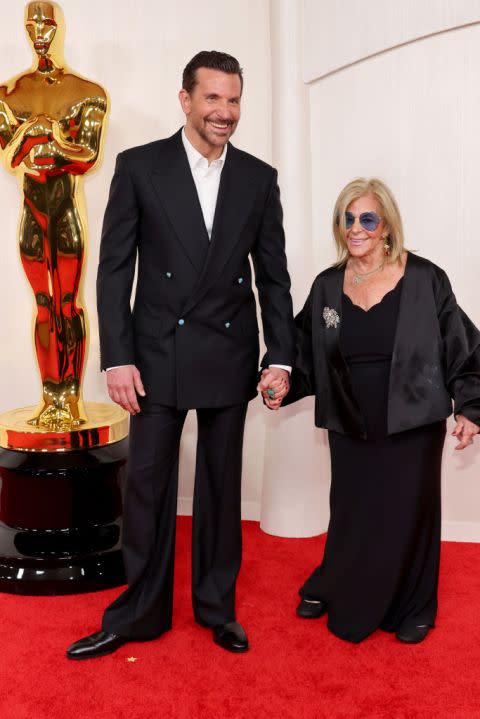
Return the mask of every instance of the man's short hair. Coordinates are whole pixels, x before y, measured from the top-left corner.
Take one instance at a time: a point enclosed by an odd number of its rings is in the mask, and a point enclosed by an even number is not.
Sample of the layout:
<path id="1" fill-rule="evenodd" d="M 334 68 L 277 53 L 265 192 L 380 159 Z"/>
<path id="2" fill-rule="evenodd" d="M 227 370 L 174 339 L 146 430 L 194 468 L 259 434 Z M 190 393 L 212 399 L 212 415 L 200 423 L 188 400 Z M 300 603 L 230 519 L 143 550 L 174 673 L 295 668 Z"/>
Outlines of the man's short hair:
<path id="1" fill-rule="evenodd" d="M 197 83 L 197 75 L 196 71 L 200 68 L 205 68 L 217 70 L 229 74 L 236 74 L 240 77 L 241 91 L 243 90 L 243 71 L 237 59 L 226 53 L 214 51 L 202 51 L 196 54 L 189 62 L 186 66 L 183 72 L 182 83 L 182 88 L 190 94 Z"/>

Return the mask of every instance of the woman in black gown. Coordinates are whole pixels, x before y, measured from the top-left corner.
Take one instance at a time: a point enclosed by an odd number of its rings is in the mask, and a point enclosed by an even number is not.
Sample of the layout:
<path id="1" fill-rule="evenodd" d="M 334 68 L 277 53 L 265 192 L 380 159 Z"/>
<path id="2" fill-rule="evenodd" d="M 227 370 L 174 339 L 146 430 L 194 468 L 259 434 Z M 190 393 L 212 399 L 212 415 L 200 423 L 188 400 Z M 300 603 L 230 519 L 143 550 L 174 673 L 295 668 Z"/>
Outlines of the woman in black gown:
<path id="1" fill-rule="evenodd" d="M 264 370 L 261 385 L 265 402 L 272 410 L 310 394 L 316 394 L 316 425 L 329 429 L 332 475 L 330 502 L 331 515 L 323 561 L 302 586 L 297 614 L 304 618 L 317 618 L 328 612 L 328 629 L 341 638 L 357 643 L 378 628 L 395 632 L 398 639 L 412 644 L 423 640 L 435 622 L 440 548 L 440 481 L 442 453 L 452 395 L 455 401 L 457 449 L 466 448 L 480 429 L 480 334 L 456 303 L 446 275 L 435 265 L 404 250 L 401 218 L 392 193 L 381 181 L 358 179 L 345 187 L 335 205 L 333 228 L 340 262 L 317 277 L 304 308 L 296 319 L 299 334 L 297 363 L 292 373 L 290 394 Z"/>

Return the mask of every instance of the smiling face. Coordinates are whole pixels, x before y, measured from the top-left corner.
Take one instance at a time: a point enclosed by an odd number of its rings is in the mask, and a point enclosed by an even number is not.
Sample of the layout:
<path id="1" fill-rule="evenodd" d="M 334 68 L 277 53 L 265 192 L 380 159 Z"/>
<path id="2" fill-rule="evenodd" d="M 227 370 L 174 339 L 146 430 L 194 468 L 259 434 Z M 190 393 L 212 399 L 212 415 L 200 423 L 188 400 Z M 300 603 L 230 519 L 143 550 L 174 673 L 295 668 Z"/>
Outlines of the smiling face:
<path id="1" fill-rule="evenodd" d="M 357 258 L 378 257 L 380 262 L 384 252 L 383 248 L 384 238 L 387 234 L 387 230 L 385 220 L 381 219 L 375 230 L 370 231 L 366 229 L 360 223 L 360 216 L 364 213 L 373 213 L 382 218 L 382 208 L 374 196 L 370 195 L 365 195 L 351 202 L 347 208 L 347 213 L 351 213 L 355 218 L 351 227 L 346 229 L 345 234 L 345 240 L 346 246 L 350 255 Z"/>
<path id="2" fill-rule="evenodd" d="M 240 117 L 241 82 L 238 75 L 207 68 L 200 68 L 195 72 L 197 81 L 190 94 L 183 88 L 179 95 L 182 108 L 186 116 L 186 132 L 189 139 L 199 152 L 209 159 L 220 156 L 223 148 L 235 131 Z"/>
<path id="3" fill-rule="evenodd" d="M 27 8 L 26 29 L 30 40 L 37 55 L 41 57 L 45 56 L 48 52 L 57 30 L 57 23 L 55 17 L 55 10 L 53 4 L 46 2 L 30 2 Z"/>

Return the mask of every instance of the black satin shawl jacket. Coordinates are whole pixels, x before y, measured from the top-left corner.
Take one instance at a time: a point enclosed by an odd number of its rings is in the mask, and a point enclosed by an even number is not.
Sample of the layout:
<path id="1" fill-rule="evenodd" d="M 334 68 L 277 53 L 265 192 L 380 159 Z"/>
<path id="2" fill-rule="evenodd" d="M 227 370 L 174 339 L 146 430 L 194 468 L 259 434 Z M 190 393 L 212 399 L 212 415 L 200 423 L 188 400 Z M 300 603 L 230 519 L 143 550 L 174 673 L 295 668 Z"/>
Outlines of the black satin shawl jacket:
<path id="1" fill-rule="evenodd" d="M 454 411 L 480 424 L 480 332 L 458 305 L 446 273 L 430 261 L 409 253 L 403 283 L 390 375 L 388 409 L 388 434 L 397 433 L 444 419 Z M 303 309 L 295 319 L 297 330 L 297 356 L 292 375 L 292 388 L 282 404 L 289 404 L 308 395 L 315 395 L 315 425 L 344 434 L 366 438 L 365 424 L 353 394 L 348 366 L 339 348 L 344 269 L 332 267 L 317 275 Z M 324 319 L 324 310 L 335 310 L 339 322 Z"/>

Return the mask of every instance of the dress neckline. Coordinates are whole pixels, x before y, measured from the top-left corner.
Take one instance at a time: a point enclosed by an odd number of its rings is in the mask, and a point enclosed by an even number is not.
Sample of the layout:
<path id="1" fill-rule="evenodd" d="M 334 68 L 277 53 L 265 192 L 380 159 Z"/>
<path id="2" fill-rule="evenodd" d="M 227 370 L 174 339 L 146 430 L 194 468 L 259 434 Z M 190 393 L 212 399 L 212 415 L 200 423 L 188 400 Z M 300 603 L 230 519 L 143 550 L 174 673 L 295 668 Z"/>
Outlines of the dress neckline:
<path id="1" fill-rule="evenodd" d="M 394 287 L 383 295 L 383 296 L 378 302 L 374 304 L 367 310 L 355 303 L 353 301 L 348 294 L 342 291 L 343 296 L 348 299 L 352 306 L 357 308 L 366 314 L 375 308 L 381 305 L 385 299 L 390 295 L 394 293 L 400 286 L 403 280 L 404 276 L 403 274 L 399 279 Z"/>

